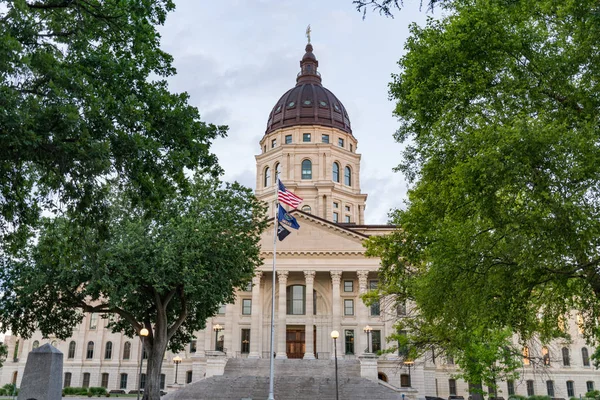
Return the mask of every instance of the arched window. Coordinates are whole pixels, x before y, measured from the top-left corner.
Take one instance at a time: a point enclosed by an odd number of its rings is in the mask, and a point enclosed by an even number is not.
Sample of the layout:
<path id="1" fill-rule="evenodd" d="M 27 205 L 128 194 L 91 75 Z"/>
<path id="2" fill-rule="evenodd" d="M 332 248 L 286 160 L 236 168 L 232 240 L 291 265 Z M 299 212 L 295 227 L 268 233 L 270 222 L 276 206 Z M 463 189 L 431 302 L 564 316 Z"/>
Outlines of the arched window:
<path id="1" fill-rule="evenodd" d="M 39 342 L 40 341 L 36 340 L 33 342 L 32 349 L 36 349 L 39 348 Z"/>
<path id="2" fill-rule="evenodd" d="M 71 341 L 69 344 L 68 353 L 68 359 L 73 359 L 75 356 L 76 343 L 75 341 Z"/>
<path id="3" fill-rule="evenodd" d="M 269 167 L 266 167 L 264 171 L 264 188 L 267 188 L 269 185 L 271 178 L 271 172 Z"/>
<path id="4" fill-rule="evenodd" d="M 312 179 L 312 163 L 310 160 L 306 159 L 302 161 L 301 167 L 302 169 L 301 174 L 301 178 L 304 179 Z"/>
<path id="5" fill-rule="evenodd" d="M 550 360 L 548 348 L 545 346 L 543 347 L 542 348 L 542 354 L 543 364 L 547 366 L 550 365 Z"/>
<path id="6" fill-rule="evenodd" d="M 344 184 L 348 186 L 352 186 L 351 181 L 351 171 L 350 167 L 346 166 L 345 168 L 344 179 Z"/>
<path id="7" fill-rule="evenodd" d="M 304 205 L 301 210 L 309 214 L 311 213 L 311 207 L 307 205 Z"/>
<path id="8" fill-rule="evenodd" d="M 106 343 L 105 348 L 105 359 L 111 359 L 112 357 L 112 349 L 113 345 L 111 341 L 110 341 Z"/>
<path id="9" fill-rule="evenodd" d="M 570 362 L 569 349 L 565 347 L 562 348 L 563 365 L 566 366 L 570 366 Z"/>
<path id="10" fill-rule="evenodd" d="M 86 357 L 88 359 L 92 359 L 94 354 L 94 343 L 93 341 L 89 341 L 87 346 Z"/>
<path id="11" fill-rule="evenodd" d="M 123 354 L 123 360 L 128 360 L 130 359 L 131 349 L 131 343 L 128 341 L 124 343 Z"/>
<path id="12" fill-rule="evenodd" d="M 333 163 L 332 172 L 332 179 L 333 181 L 338 183 L 340 182 L 339 169 L 339 164 L 336 162 Z"/>
<path id="13" fill-rule="evenodd" d="M 589 367 L 590 365 L 589 355 L 588 350 L 586 347 L 583 347 L 581 351 L 582 353 L 582 358 L 583 366 L 585 366 Z"/>
<path id="14" fill-rule="evenodd" d="M 276 177 L 274 184 L 277 184 L 281 177 L 281 172 L 282 168 L 280 163 L 276 163 L 275 165 L 275 169 Z"/>
<path id="15" fill-rule="evenodd" d="M 287 302 L 287 315 L 305 315 L 305 286 L 300 285 L 287 286 L 287 294 L 286 298 Z"/>

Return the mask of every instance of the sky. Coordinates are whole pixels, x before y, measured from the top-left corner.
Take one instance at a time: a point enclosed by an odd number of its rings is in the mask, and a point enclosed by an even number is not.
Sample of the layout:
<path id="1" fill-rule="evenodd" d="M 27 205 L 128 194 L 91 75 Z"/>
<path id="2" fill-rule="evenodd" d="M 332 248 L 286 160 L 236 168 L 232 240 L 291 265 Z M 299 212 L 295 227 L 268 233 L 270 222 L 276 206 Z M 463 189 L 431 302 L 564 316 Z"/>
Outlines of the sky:
<path id="1" fill-rule="evenodd" d="M 393 135 L 400 122 L 393 116 L 394 102 L 389 99 L 388 88 L 392 73 L 399 73 L 398 61 L 404 53 L 404 44 L 409 34 L 409 23 L 424 24 L 428 14 L 419 9 L 419 0 L 405 0 L 406 7 L 391 19 L 369 11 L 364 20 L 350 0 L 221 0 L 217 1 L 175 0 L 177 9 L 168 16 L 165 26 L 160 28 L 163 49 L 173 56 L 177 74 L 169 79 L 170 90 L 189 93 L 191 104 L 199 108 L 203 121 L 229 126 L 228 138 L 215 141 L 213 149 L 225 171 L 225 181 L 236 181 L 255 189 L 255 155 L 260 153 L 259 141 L 264 134 L 269 113 L 282 94 L 293 87 L 307 40 L 305 33 L 307 25 L 311 25 L 311 40 L 325 87 L 332 91 L 345 106 L 349 115 L 353 132 L 358 141 L 357 152 L 361 154 L 361 190 L 368 194 L 365 222 L 369 224 L 386 223 L 390 209 L 402 207 L 406 198 L 407 184 L 402 174 L 392 171 L 400 162 L 402 146 L 394 141 Z"/>

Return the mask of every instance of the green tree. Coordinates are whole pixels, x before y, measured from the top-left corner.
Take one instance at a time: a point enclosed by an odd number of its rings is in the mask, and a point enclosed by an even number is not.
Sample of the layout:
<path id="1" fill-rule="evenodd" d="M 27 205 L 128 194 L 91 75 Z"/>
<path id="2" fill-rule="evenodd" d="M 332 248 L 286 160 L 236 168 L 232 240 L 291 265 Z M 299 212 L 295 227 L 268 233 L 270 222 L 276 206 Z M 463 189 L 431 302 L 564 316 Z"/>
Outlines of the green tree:
<path id="1" fill-rule="evenodd" d="M 102 220 L 106 213 L 107 184 L 115 184 L 125 189 L 133 201 L 151 209 L 165 196 L 186 185 L 185 169 L 212 168 L 217 172 L 216 159 L 209 151 L 210 140 L 224 134 L 225 128 L 202 123 L 196 108 L 189 106 L 187 94 L 171 94 L 164 79 L 175 72 L 171 56 L 160 50 L 156 26 L 162 24 L 174 5 L 171 0 L 47 0 L 0 0 L 0 244 L 22 243 L 31 227 L 36 225 L 43 210 L 58 213 L 68 210 L 75 212 L 83 222 L 103 228 Z"/>
<path id="2" fill-rule="evenodd" d="M 444 2 L 445 15 L 437 20 L 430 19 L 424 27 L 413 25 L 399 69 L 390 86 L 391 96 L 397 101 L 395 112 L 401 122 L 395 138 L 405 146 L 399 170 L 405 173 L 411 184 L 406 206 L 391 213 L 391 219 L 400 229 L 390 237 L 371 239 L 368 252 L 382 257 L 382 293 L 400 301 L 411 299 L 415 305 L 413 318 L 404 318 L 401 324 L 413 327 L 413 343 L 422 350 L 427 342 L 456 353 L 463 369 L 473 381 L 491 378 L 498 358 L 508 370 L 520 358 L 519 349 L 510 350 L 510 332 L 516 333 L 522 344 L 534 339 L 544 343 L 565 335 L 560 323 L 574 310 L 580 314 L 587 341 L 597 346 L 600 336 L 600 212 L 600 4 L 595 0 L 535 1 L 454 0 Z M 470 341 L 488 349 L 485 363 L 471 353 Z"/>
<path id="3" fill-rule="evenodd" d="M 101 241 L 91 229 L 63 217 L 46 220 L 37 242 L 19 258 L 11 259 L 0 273 L 0 280 L 4 282 L 0 296 L 0 322 L 16 335 L 27 338 L 37 329 L 44 335 L 55 334 L 60 340 L 70 337 L 75 326 L 81 322 L 85 313 L 97 313 L 108 320 L 112 332 L 123 332 L 131 338 L 145 328 L 150 331 L 144 345 L 148 356 L 145 398 L 159 400 L 160 371 L 166 348 L 179 352 L 193 336 L 194 332 L 204 328 L 206 319 L 215 314 L 219 306 L 233 301 L 235 288 L 241 287 L 251 281 L 255 267 L 261 264 L 258 242 L 265 227 L 265 209 L 254 196 L 252 191 L 237 184 L 223 186 L 217 179 L 194 181 L 188 195 L 169 198 L 163 201 L 159 210 L 151 216 L 120 193 L 114 193 L 109 211 L 109 236 Z"/>
<path id="4" fill-rule="evenodd" d="M 8 350 L 6 345 L 1 342 L 0 343 L 0 368 L 1 368 L 8 354 Z"/>

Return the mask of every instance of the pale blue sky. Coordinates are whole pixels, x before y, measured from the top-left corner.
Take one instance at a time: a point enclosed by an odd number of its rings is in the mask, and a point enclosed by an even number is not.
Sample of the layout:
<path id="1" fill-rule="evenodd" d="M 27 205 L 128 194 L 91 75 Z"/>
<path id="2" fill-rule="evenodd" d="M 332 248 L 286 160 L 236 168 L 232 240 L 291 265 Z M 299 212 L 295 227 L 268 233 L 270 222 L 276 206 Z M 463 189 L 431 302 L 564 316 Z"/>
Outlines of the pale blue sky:
<path id="1" fill-rule="evenodd" d="M 359 140 L 358 152 L 362 154 L 361 173 L 362 192 L 368 193 L 366 223 L 385 223 L 390 209 L 400 207 L 406 195 L 406 185 L 403 175 L 391 171 L 400 161 L 401 146 L 391 138 L 400 123 L 391 115 L 395 104 L 388 99 L 388 84 L 391 80 L 391 74 L 399 71 L 397 63 L 403 53 L 410 22 L 424 24 L 427 14 L 419 9 L 419 0 L 407 0 L 406 8 L 391 19 L 369 12 L 365 21 L 350 0 L 222 0 L 215 2 L 192 0 L 176 0 L 177 10 L 168 17 L 165 27 L 161 28 L 163 49 L 174 56 L 178 75 L 170 80 L 172 90 L 189 92 L 192 105 L 198 106 L 204 121 L 229 125 L 229 137 L 215 142 L 214 150 L 226 172 L 225 180 L 237 180 L 253 189 L 255 185 L 255 156 L 260 150 L 258 143 L 264 133 L 269 112 L 282 94 L 294 85 L 306 42 L 305 31 L 307 25 L 311 24 L 313 45 L 325 86 L 339 98 L 348 110 L 354 135 Z"/>

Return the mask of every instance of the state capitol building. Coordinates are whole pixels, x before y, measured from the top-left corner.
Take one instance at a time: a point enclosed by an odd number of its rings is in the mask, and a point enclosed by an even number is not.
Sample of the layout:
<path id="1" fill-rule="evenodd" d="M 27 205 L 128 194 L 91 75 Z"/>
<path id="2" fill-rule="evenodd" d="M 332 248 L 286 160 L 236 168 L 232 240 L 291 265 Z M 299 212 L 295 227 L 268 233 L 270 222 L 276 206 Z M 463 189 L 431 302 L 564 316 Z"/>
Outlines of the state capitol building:
<path id="1" fill-rule="evenodd" d="M 256 197 L 268 203 L 270 215 L 274 215 L 278 177 L 293 193 L 305 199 L 299 209 L 291 212 L 302 227 L 277 244 L 275 302 L 275 359 L 330 360 L 334 355 L 330 332 L 338 330 L 337 359 L 360 362 L 363 376 L 401 395 L 414 399 L 430 396 L 469 396 L 469 384 L 452 376 L 456 371 L 452 358 L 428 357 L 405 364 L 397 354 L 379 352 L 396 346 L 385 339 L 394 332 L 394 322 L 410 312 L 410 305 L 399 305 L 384 301 L 367 307 L 360 298 L 361 294 L 377 287 L 379 259 L 365 257 L 364 240 L 373 235 L 385 235 L 395 228 L 389 225 L 367 225 L 364 220 L 367 194 L 361 192 L 360 155 L 357 151 L 360 132 L 353 132 L 348 114 L 342 102 L 322 84 L 318 61 L 309 42 L 301 60 L 295 86 L 281 95 L 269 113 L 265 133 L 260 142 L 260 154 L 256 155 Z M 217 315 L 207 321 L 206 329 L 196 333 L 196 338 L 179 354 L 166 353 L 160 382 L 165 391 L 171 391 L 194 382 L 222 374 L 228 359 L 269 359 L 271 309 L 273 246 L 273 223 L 261 238 L 263 266 L 257 270 L 251 285 L 238 291 L 235 303 L 222 306 Z M 0 371 L 0 386 L 13 382 L 20 385 L 28 353 L 42 344 L 51 343 L 64 354 L 63 386 L 84 387 L 101 386 L 111 390 L 123 389 L 127 392 L 137 389 L 141 345 L 138 337 L 130 338 L 106 329 L 107 321 L 94 314 L 88 314 L 66 342 L 44 337 L 38 332 L 29 340 L 7 335 L 8 357 Z M 498 383 L 498 397 L 508 398 L 510 394 L 547 395 L 558 398 L 578 397 L 600 386 L 600 376 L 589 360 L 595 349 L 586 345 L 575 324 L 570 324 L 572 341 L 545 347 L 526 349 L 529 356 L 547 357 L 549 363 L 542 369 L 525 359 L 520 380 Z M 177 375 L 173 359 L 176 355 L 182 358 Z M 369 336 L 364 332 L 367 326 L 371 328 Z"/>

